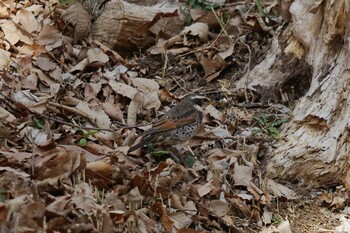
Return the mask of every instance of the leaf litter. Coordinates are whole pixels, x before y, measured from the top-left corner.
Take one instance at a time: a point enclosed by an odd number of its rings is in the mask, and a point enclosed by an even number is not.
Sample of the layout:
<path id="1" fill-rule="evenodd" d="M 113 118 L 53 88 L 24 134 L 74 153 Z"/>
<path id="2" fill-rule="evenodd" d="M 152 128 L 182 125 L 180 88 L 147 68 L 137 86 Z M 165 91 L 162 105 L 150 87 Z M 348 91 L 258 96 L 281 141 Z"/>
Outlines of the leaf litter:
<path id="1" fill-rule="evenodd" d="M 28 0 L 19 2 L 7 0 L 0 3 L 1 18 L 0 23 L 0 130 L 0 216 L 1 232 L 37 232 L 45 230 L 56 232 L 291 232 L 288 219 L 273 224 L 273 202 L 299 199 L 295 191 L 281 183 L 261 177 L 264 168 L 260 165 L 271 150 L 271 138 L 261 137 L 250 130 L 254 120 L 255 109 L 241 107 L 236 104 L 247 98 L 247 93 L 233 88 L 234 80 L 245 74 L 252 64 L 258 63 L 257 58 L 264 55 L 263 45 L 267 46 L 273 32 L 272 26 L 266 26 L 256 11 L 250 11 L 252 4 L 244 2 L 237 4 L 216 3 L 209 9 L 189 9 L 182 12 L 169 8 L 142 6 L 141 9 L 149 9 L 153 15 L 142 27 L 138 38 L 154 38 L 154 43 L 132 41 L 133 45 L 125 44 L 124 50 L 131 52 L 135 43 L 148 51 L 123 57 L 118 52 L 118 43 L 113 51 L 110 40 L 103 42 L 90 37 L 94 14 L 90 15 L 83 4 L 77 2 L 67 6 L 55 1 Z M 193 163 L 189 166 L 177 163 L 171 159 L 152 156 L 143 149 L 127 155 L 127 150 L 135 141 L 140 131 L 165 112 L 185 94 L 194 91 L 205 93 L 213 100 L 204 110 L 204 124 L 197 136 L 186 143 L 191 150 L 181 149 L 182 156 L 194 156 Z M 282 16 L 288 21 L 288 8 L 278 6 Z M 164 17 L 179 27 L 170 27 L 163 21 Z M 185 26 L 185 17 L 191 17 L 192 24 Z M 334 207 L 340 202 L 329 201 Z M 279 21 L 274 27 L 283 25 Z"/>

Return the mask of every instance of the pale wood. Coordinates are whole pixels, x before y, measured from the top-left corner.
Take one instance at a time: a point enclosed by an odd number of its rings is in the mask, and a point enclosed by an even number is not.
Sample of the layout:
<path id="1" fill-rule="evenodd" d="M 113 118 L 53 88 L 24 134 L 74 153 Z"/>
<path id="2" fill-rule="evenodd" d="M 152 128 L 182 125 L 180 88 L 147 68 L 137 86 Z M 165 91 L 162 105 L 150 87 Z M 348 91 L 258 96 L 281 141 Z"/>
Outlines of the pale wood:
<path id="1" fill-rule="evenodd" d="M 301 99 L 293 112 L 291 121 L 284 128 L 282 134 L 283 138 L 277 145 L 273 156 L 268 165 L 269 176 L 290 180 L 297 180 L 309 186 L 316 187 L 327 187 L 343 183 L 349 190 L 350 186 L 350 171 L 349 167 L 350 157 L 350 49 L 349 39 L 350 33 L 350 4 L 348 0 L 328 1 L 304 1 L 300 0 L 293 3 L 290 10 L 293 18 L 293 31 L 296 38 L 302 43 L 307 62 L 313 67 L 311 86 L 305 97 Z"/>
<path id="2" fill-rule="evenodd" d="M 155 43 L 157 35 L 151 32 L 150 28 L 162 18 L 170 17 L 176 10 L 176 4 L 174 4 L 170 1 L 168 1 L 151 6 L 142 6 L 120 0 L 110 0 L 104 7 L 104 9 L 92 26 L 92 37 L 110 48 L 115 50 L 119 53 L 124 55 L 138 48 L 146 48 Z"/>

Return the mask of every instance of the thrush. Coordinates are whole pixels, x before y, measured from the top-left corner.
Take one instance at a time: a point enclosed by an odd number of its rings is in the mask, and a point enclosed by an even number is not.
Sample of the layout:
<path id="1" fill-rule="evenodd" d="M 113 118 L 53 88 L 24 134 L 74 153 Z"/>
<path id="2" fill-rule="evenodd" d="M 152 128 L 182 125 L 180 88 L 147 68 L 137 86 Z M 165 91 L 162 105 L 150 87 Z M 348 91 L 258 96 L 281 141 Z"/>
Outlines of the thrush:
<path id="1" fill-rule="evenodd" d="M 202 123 L 203 111 L 201 107 L 204 101 L 208 100 L 208 98 L 204 96 L 196 94 L 190 94 L 185 97 L 176 105 L 167 112 L 159 119 L 154 122 L 151 129 L 147 130 L 140 135 L 143 136 L 142 141 L 137 144 L 132 146 L 127 152 L 131 152 L 147 144 L 156 142 L 159 143 L 164 143 L 172 145 L 180 144 L 190 139 L 196 134 Z"/>

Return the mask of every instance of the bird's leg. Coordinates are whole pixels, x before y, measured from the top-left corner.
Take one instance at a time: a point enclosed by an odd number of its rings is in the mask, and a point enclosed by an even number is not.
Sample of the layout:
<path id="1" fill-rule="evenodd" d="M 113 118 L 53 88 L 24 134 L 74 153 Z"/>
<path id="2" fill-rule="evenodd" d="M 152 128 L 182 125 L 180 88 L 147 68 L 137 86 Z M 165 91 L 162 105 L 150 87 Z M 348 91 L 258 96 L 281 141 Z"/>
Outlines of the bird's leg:
<path id="1" fill-rule="evenodd" d="M 187 145 L 188 146 L 179 145 L 176 145 L 172 146 L 172 151 L 171 156 L 175 162 L 184 164 L 185 165 L 189 167 L 192 167 L 193 163 L 194 163 L 193 158 L 195 158 L 194 154 L 191 148 Z M 191 155 L 186 155 L 186 152 L 190 152 Z"/>
<path id="2" fill-rule="evenodd" d="M 173 145 L 172 147 L 171 154 L 171 158 L 177 163 L 184 163 L 184 159 L 183 161 L 180 151 L 181 148 L 178 148 L 182 146 L 180 145 Z"/>
<path id="3" fill-rule="evenodd" d="M 195 155 L 193 151 L 190 147 L 191 146 L 187 145 L 187 148 L 189 152 L 190 152 L 192 156 L 196 156 Z"/>

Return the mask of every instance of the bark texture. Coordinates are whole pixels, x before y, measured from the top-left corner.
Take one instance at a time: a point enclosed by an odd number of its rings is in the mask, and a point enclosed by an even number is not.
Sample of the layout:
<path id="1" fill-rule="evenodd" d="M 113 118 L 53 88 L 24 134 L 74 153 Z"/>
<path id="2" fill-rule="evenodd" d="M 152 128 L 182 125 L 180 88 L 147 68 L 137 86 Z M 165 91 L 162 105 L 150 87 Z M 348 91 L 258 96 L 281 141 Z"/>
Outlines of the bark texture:
<path id="1" fill-rule="evenodd" d="M 171 1 L 161 3 L 151 6 L 142 6 L 120 0 L 111 0 L 104 6 L 104 10 L 93 24 L 92 27 L 92 35 L 94 39 L 96 39 L 106 45 L 110 48 L 114 49 L 121 54 L 125 55 L 138 48 L 146 48 L 154 44 L 159 31 L 158 27 L 162 26 L 162 28 L 172 27 L 172 30 L 176 30 L 180 26 L 169 23 L 173 17 L 177 16 L 176 9 L 177 11 L 176 4 Z"/>
<path id="2" fill-rule="evenodd" d="M 327 187 L 343 183 L 350 190 L 350 135 L 350 41 L 350 2 L 346 0 L 330 1 L 326 0 L 320 1 L 307 1 L 297 0 L 292 5 L 290 10 L 293 18 L 293 31 L 294 35 L 303 47 L 306 62 L 312 66 L 312 79 L 310 88 L 295 109 L 290 123 L 286 125 L 282 132 L 282 139 L 276 146 L 275 153 L 268 166 L 268 170 L 271 176 L 291 180 L 297 180 L 313 187 Z"/>

